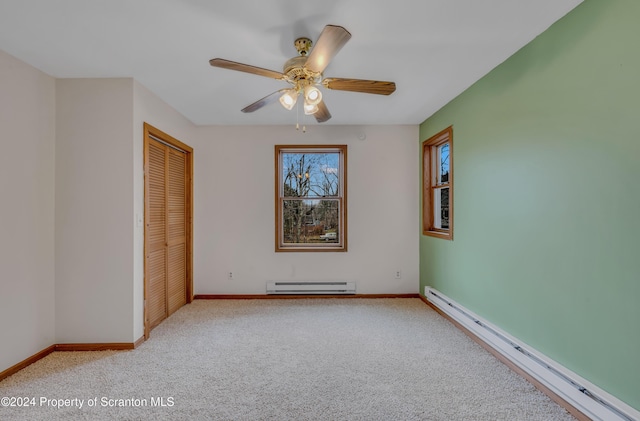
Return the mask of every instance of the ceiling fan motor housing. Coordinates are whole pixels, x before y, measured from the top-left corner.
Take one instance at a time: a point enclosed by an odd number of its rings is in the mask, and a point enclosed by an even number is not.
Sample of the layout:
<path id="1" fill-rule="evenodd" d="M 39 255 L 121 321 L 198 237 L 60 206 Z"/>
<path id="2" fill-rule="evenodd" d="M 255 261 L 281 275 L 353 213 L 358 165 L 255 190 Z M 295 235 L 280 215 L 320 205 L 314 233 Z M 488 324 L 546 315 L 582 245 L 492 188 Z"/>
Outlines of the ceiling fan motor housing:
<path id="1" fill-rule="evenodd" d="M 307 84 L 315 84 L 320 82 L 322 78 L 322 74 L 318 72 L 314 72 L 306 68 L 305 64 L 307 60 L 307 56 L 297 56 L 287 61 L 282 69 L 287 81 L 295 86 L 302 85 L 299 87 L 303 87 Z"/>

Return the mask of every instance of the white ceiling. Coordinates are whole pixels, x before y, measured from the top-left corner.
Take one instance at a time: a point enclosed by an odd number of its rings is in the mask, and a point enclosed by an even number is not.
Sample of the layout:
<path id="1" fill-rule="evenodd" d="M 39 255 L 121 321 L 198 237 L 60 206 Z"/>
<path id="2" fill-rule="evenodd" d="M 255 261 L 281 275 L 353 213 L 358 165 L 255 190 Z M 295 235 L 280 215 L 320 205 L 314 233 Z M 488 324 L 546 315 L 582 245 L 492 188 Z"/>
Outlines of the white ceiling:
<path id="1" fill-rule="evenodd" d="M 542 32 L 583 0 L 325 0 L 319 1 L 275 0 L 0 0 L 0 49 L 57 78 L 133 77 L 197 125 L 293 124 L 296 111 L 286 111 L 277 103 L 249 114 L 241 113 L 240 109 L 270 93 L 287 86 L 285 82 L 249 74 L 211 67 L 207 60 L 218 57 L 279 71 L 286 60 L 297 55 L 292 41 L 303 35 L 315 41 L 326 24 L 343 25 L 353 36 L 324 71 L 324 76 L 395 81 L 398 89 L 390 96 L 324 90 L 324 100 L 334 118 L 323 124 L 419 124 L 476 81 Z"/>

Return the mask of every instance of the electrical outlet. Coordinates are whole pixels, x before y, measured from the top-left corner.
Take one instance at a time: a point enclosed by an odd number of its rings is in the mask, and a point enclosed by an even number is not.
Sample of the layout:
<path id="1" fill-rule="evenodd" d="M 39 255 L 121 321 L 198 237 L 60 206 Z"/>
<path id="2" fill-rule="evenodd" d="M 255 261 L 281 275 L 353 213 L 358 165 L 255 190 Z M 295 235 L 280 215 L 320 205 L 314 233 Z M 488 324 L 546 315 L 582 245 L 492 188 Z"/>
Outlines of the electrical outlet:
<path id="1" fill-rule="evenodd" d="M 233 272 L 228 272 L 227 279 L 229 280 L 233 280 L 234 278 Z"/>
<path id="2" fill-rule="evenodd" d="M 401 279 L 402 275 L 400 270 L 397 270 L 395 273 L 395 279 Z"/>

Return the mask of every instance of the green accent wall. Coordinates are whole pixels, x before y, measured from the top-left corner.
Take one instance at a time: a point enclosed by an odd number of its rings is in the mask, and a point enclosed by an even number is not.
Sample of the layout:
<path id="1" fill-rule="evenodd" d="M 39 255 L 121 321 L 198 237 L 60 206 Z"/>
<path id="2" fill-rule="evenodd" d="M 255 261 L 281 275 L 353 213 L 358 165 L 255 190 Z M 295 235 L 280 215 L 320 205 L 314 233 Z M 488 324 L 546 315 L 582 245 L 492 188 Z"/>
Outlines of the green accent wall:
<path id="1" fill-rule="evenodd" d="M 420 125 L 420 142 L 453 124 L 454 188 L 454 241 L 420 236 L 420 293 L 429 285 L 640 411 L 640 0 L 587 0 Z"/>

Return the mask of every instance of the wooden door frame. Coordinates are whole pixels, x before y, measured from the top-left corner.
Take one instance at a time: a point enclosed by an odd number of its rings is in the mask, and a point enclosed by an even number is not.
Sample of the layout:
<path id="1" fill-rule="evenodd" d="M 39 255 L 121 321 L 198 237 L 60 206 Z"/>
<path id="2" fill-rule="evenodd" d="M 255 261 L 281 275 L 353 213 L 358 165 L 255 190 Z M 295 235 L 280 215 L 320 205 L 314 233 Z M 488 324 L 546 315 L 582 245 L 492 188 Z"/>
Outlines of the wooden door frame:
<path id="1" fill-rule="evenodd" d="M 193 266 L 193 192 L 193 149 L 189 146 L 145 122 L 144 125 L 144 161 L 143 165 L 144 173 L 144 304 L 143 302 L 144 310 L 144 336 L 145 340 L 149 338 L 150 328 L 148 318 L 148 310 L 146 304 L 149 274 L 149 270 L 147 262 L 148 258 L 149 240 L 148 224 L 150 219 L 148 166 L 149 166 L 149 139 L 159 140 L 168 145 L 185 153 L 186 157 L 186 223 L 186 278 L 185 280 L 186 302 L 190 304 L 193 300 L 193 274 L 192 270 Z"/>

